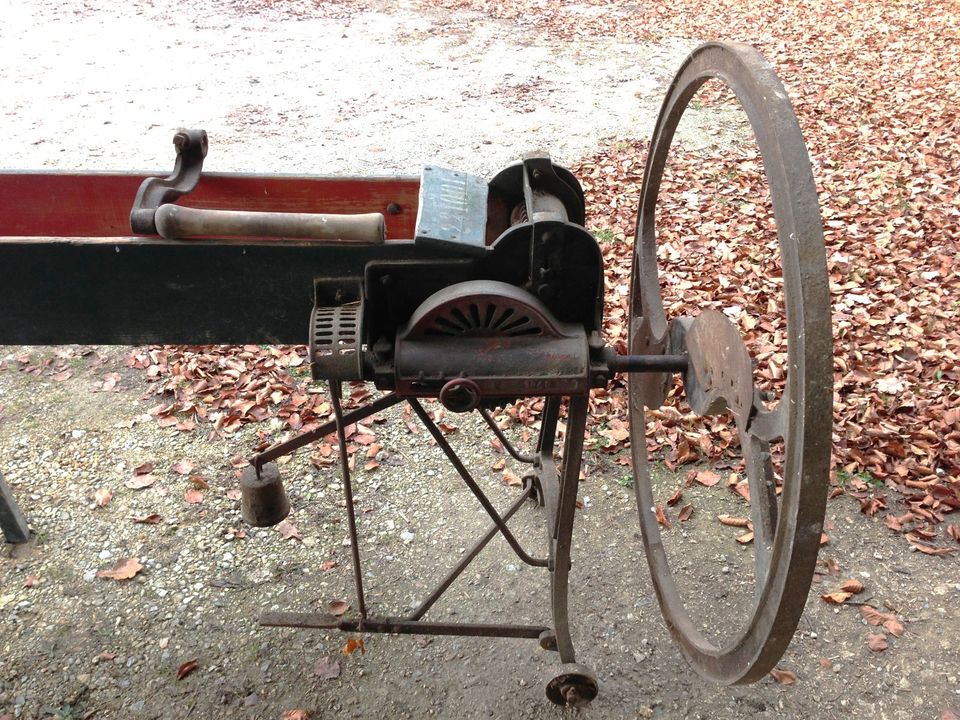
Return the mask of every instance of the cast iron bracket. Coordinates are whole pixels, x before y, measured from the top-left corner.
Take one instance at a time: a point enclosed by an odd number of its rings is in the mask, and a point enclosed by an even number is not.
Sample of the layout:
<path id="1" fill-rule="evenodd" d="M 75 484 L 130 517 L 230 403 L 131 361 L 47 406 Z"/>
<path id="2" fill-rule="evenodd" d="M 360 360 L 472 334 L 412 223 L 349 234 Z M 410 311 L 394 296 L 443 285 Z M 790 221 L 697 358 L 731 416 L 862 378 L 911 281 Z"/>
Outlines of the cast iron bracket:
<path id="1" fill-rule="evenodd" d="M 159 235 L 155 220 L 155 213 L 161 204 L 173 202 L 196 187 L 201 175 L 203 163 L 208 150 L 208 140 L 206 131 L 197 129 L 181 129 L 175 135 L 173 141 L 176 151 L 175 167 L 171 175 L 165 178 L 149 178 L 143 181 L 138 191 L 131 211 L 130 220 L 132 231 L 138 234 Z"/>

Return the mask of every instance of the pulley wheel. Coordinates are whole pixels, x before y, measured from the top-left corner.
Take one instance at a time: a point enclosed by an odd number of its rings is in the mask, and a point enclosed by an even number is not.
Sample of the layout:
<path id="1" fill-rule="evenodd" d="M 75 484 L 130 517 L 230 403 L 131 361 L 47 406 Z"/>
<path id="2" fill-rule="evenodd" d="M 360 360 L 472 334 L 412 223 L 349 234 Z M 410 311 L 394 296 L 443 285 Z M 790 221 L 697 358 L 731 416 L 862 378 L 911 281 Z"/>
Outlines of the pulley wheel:
<path id="1" fill-rule="evenodd" d="M 708 43 L 692 52 L 672 82 L 657 121 L 646 164 L 635 239 L 631 294 L 630 353 L 687 353 L 690 367 L 684 376 L 684 397 L 697 416 L 728 412 L 735 424 L 747 477 L 754 537 L 753 558 L 742 574 L 752 593 L 725 618 L 731 626 L 721 639 L 708 627 L 716 585 L 703 578 L 712 568 L 697 567 L 698 582 L 691 582 L 691 559 L 665 550 L 665 541 L 683 541 L 657 521 L 657 508 L 666 498 L 656 496 L 646 455 L 645 408 L 658 408 L 666 395 L 668 375 L 632 374 L 629 385 L 631 434 L 636 496 L 645 549 L 658 601 L 667 625 L 682 653 L 701 675 L 724 685 L 758 680 L 774 667 L 793 636 L 806 601 L 816 562 L 827 493 L 831 441 L 832 359 L 829 295 L 821 220 L 807 149 L 786 92 L 769 64 L 749 45 Z M 656 234 L 658 196 L 671 142 L 686 106 L 705 82 L 715 77 L 731 88 L 745 111 L 757 141 L 770 190 L 777 233 L 786 320 L 786 374 L 779 399 L 767 397 L 757 389 L 752 359 L 737 327 L 724 313 L 713 311 L 667 323 L 659 287 Z M 716 545 L 706 544 L 703 557 L 715 560 Z M 707 597 L 693 614 L 690 599 Z M 718 533 L 726 530 L 711 517 Z"/>

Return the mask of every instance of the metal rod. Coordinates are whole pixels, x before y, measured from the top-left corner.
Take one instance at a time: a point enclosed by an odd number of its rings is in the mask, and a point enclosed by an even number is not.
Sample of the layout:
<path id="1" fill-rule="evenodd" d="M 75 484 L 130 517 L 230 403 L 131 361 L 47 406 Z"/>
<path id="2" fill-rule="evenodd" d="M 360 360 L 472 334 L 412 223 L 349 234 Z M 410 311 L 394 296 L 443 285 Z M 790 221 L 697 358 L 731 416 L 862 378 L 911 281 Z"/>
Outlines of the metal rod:
<path id="1" fill-rule="evenodd" d="M 519 558 L 524 562 L 534 567 L 548 567 L 547 560 L 533 558 L 525 552 L 489 500 L 477 484 L 445 438 L 440 430 L 415 398 L 408 398 L 409 404 L 446 455 L 448 459 L 491 518 Z"/>
<path id="2" fill-rule="evenodd" d="M 544 408 L 541 420 L 541 424 L 540 435 L 538 440 L 537 451 L 541 458 L 548 456 L 552 458 L 561 401 L 560 396 L 548 396 L 545 400 Z"/>
<path id="3" fill-rule="evenodd" d="M 430 609 L 456 579 L 499 531 L 499 526 L 495 523 L 464 556 L 461 560 L 448 574 L 432 593 L 406 618 L 410 621 L 417 621 Z M 528 484 L 527 488 L 501 518 L 505 524 L 519 509 L 532 493 L 532 485 Z"/>
<path id="4" fill-rule="evenodd" d="M 588 396 L 572 396 L 570 401 L 565 442 L 558 512 L 551 588 L 553 617 L 560 660 L 564 663 L 575 662 L 574 649 L 569 629 L 568 608 L 568 588 L 573 525 L 575 518 L 577 491 L 579 483 L 579 474 L 582 458 L 588 403 Z"/>
<path id="5" fill-rule="evenodd" d="M 552 540 L 555 536 L 556 519 L 559 494 L 559 485 L 556 464 L 553 457 L 561 400 L 560 396 L 551 396 L 546 399 L 543 414 L 541 418 L 541 432 L 538 444 L 538 455 L 536 469 L 541 488 L 544 509 L 546 513 L 548 536 L 550 540 L 551 560 L 553 559 L 553 544 Z"/>
<path id="6" fill-rule="evenodd" d="M 688 367 L 688 359 L 686 355 L 621 355 L 611 352 L 605 354 L 604 359 L 610 370 L 614 372 L 625 373 L 664 372 L 685 372 Z"/>
<path id="7" fill-rule="evenodd" d="M 154 212 L 154 221 L 159 235 L 167 239 L 181 239 L 195 237 L 241 237 L 303 239 L 329 243 L 382 245 L 385 241 L 385 221 L 382 213 L 373 213 L 346 215 L 336 214 L 264 212 L 200 209 L 172 204 L 163 204 Z"/>
<path id="8" fill-rule="evenodd" d="M 356 520 L 348 457 L 346 446 L 344 417 L 340 401 L 340 387 L 339 382 L 329 381 L 331 401 L 335 416 L 336 429 L 342 470 L 342 475 L 351 542 L 352 561 L 357 595 L 358 610 L 362 619 L 366 617 L 366 610 L 363 586 Z"/>
<path id="9" fill-rule="evenodd" d="M 274 445 L 250 457 L 249 462 L 255 467 L 259 468 L 279 457 L 289 454 L 302 447 L 335 431 L 336 427 L 336 420 L 331 420 L 315 429 L 304 433 L 288 440 Z M 399 403 L 403 399 L 393 392 L 378 399 L 363 407 L 351 411 L 343 415 L 343 421 L 346 426 L 358 422 L 375 413 Z"/>
<path id="10" fill-rule="evenodd" d="M 314 613 L 270 612 L 261 614 L 259 624 L 263 626 L 292 627 L 324 629 L 336 629 L 347 632 L 358 632 L 436 635 L 446 635 L 488 637 L 524 638 L 538 639 L 542 633 L 551 630 L 545 626 L 500 624 L 451 623 L 431 623 L 407 620 L 400 618 L 366 618 L 361 620 L 337 618 L 328 614 Z"/>
<path id="11" fill-rule="evenodd" d="M 517 450 L 508 439 L 505 434 L 488 411 L 481 407 L 478 411 L 506 450 L 516 461 L 528 464 L 533 464 L 535 460 L 535 455 L 522 453 Z"/>

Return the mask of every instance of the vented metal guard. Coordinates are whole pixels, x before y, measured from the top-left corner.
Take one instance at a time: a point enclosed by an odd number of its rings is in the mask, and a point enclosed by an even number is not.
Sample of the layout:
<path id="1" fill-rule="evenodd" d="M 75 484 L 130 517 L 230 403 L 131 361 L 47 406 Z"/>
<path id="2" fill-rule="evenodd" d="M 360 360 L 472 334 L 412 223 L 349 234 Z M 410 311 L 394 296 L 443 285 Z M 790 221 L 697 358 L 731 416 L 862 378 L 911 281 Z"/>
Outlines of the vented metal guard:
<path id="1" fill-rule="evenodd" d="M 480 399 L 569 394 L 587 392 L 590 386 L 590 364 L 587 338 L 582 326 L 558 321 L 540 300 L 522 288 L 493 280 L 474 280 L 451 285 L 435 293 L 422 303 L 405 326 L 398 331 L 395 349 L 396 392 L 418 396 L 450 395 L 455 391 L 462 396 L 444 404 L 449 410 L 472 409 Z"/>
<path id="2" fill-rule="evenodd" d="M 315 306 L 311 315 L 309 348 L 310 352 L 312 377 L 316 380 L 337 380 L 341 381 L 358 380 L 363 379 L 362 332 L 362 323 L 363 311 L 362 302 L 358 301 L 352 303 L 330 307 Z"/>

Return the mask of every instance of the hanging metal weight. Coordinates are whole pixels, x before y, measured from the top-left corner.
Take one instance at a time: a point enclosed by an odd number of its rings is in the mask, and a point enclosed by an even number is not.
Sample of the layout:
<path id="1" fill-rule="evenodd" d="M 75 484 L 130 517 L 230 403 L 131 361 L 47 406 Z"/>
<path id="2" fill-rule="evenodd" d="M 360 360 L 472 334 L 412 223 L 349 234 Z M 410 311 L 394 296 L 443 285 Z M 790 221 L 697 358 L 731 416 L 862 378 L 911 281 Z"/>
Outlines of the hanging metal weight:
<path id="1" fill-rule="evenodd" d="M 243 470 L 240 477 L 241 501 L 241 511 L 243 520 L 249 524 L 258 527 L 264 527 L 276 525 L 286 518 L 291 510 L 276 463 L 268 463 L 259 468 L 252 465 Z"/>

